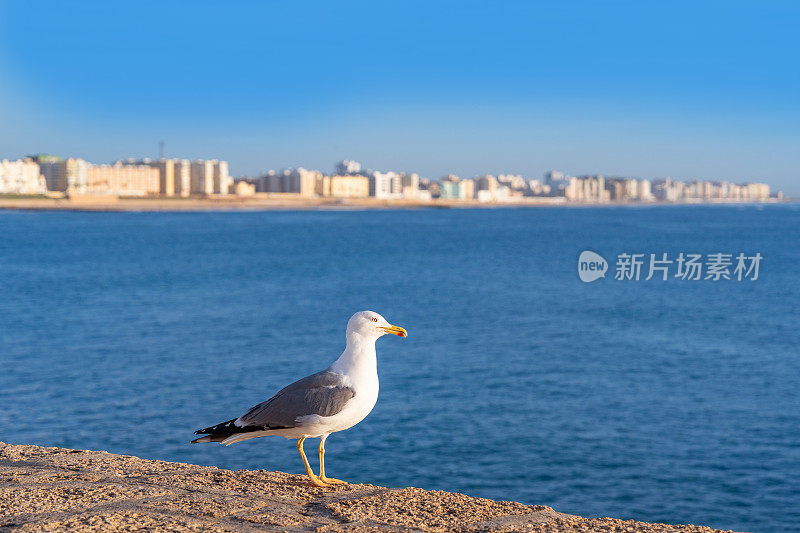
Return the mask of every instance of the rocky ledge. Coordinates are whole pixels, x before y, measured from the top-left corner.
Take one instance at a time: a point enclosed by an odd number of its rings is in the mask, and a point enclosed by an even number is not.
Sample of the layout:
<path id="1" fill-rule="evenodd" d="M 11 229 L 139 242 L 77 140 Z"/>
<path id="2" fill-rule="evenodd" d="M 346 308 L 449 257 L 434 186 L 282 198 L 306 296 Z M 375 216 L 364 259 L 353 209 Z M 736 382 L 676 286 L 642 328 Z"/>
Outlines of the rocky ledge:
<path id="1" fill-rule="evenodd" d="M 0 531 L 216 531 L 225 532 L 262 530 L 334 532 L 345 531 L 414 531 L 437 532 L 451 531 L 622 532 L 707 532 L 720 531 L 701 526 L 655 524 L 608 518 L 589 519 L 557 512 L 549 507 L 471 497 L 461 494 L 412 488 L 392 489 L 362 484 L 340 485 L 323 489 L 310 486 L 305 476 L 265 471 L 233 471 L 187 464 L 148 460 L 103 452 L 0 443 Z"/>

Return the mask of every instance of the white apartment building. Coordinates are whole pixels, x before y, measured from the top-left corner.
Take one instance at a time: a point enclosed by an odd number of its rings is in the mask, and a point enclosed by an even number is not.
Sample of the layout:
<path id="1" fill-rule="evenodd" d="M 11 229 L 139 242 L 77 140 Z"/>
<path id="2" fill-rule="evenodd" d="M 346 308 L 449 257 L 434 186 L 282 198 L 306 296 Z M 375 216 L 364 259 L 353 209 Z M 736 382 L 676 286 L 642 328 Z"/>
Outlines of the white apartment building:
<path id="1" fill-rule="evenodd" d="M 46 183 L 46 179 L 41 174 L 39 165 L 31 159 L 11 161 L 4 159 L 0 161 L 0 193 L 7 194 L 43 194 L 47 192 Z"/>
<path id="2" fill-rule="evenodd" d="M 233 181 L 229 174 L 228 164 L 226 161 L 210 160 L 197 160 L 190 163 L 190 191 L 194 194 L 228 194 Z"/>
<path id="3" fill-rule="evenodd" d="M 368 171 L 369 185 L 369 196 L 382 199 L 395 199 L 403 197 L 403 183 L 402 176 L 395 172 Z"/>

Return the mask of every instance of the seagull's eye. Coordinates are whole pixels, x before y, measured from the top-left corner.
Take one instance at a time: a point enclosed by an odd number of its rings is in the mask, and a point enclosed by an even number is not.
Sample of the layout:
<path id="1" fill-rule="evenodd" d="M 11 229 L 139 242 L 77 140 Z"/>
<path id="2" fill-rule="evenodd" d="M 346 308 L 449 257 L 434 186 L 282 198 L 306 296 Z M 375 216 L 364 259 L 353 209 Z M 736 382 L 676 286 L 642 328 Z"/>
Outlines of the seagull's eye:
<path id="1" fill-rule="evenodd" d="M 378 321 L 378 319 L 374 317 L 373 318 L 372 316 L 371 321 L 376 322 Z"/>

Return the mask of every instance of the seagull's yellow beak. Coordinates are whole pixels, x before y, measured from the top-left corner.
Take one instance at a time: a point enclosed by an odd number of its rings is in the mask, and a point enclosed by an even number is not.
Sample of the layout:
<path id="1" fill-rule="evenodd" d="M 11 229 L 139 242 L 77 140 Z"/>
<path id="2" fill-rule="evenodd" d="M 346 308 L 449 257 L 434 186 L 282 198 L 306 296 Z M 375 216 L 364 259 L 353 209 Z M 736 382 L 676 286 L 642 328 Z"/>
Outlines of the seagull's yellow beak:
<path id="1" fill-rule="evenodd" d="M 407 333 L 404 328 L 397 326 L 391 325 L 388 327 L 378 326 L 378 328 L 386 332 L 401 337 L 407 337 Z"/>

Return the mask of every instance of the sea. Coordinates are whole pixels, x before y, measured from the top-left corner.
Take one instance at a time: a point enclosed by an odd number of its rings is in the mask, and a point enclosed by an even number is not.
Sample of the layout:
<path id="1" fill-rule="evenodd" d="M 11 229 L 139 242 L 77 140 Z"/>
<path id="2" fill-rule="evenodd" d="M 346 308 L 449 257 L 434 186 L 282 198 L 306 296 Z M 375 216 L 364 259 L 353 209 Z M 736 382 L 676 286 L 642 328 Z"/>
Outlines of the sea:
<path id="1" fill-rule="evenodd" d="M 355 428 L 331 436 L 327 443 L 327 472 L 336 478 L 393 487 L 413 486 L 548 506 L 567 513 L 673 523 L 692 523 L 739 531 L 778 532 L 800 531 L 800 204 L 770 205 L 219 212 L 0 212 L 0 441 L 88 449 L 237 469 L 262 469 L 304 473 L 294 443 L 281 438 L 254 439 L 231 446 L 189 444 L 194 430 L 233 418 L 296 379 L 325 368 L 343 351 L 346 320 L 357 310 L 374 310 L 409 331 L 406 339 L 386 335 L 377 342 L 381 392 L 375 410 Z M 591 250 L 608 264 L 601 277 L 588 283 L 579 278 L 578 257 Z M 700 254 L 701 279 L 677 277 L 679 255 Z M 737 271 L 738 255 L 754 260 Z M 649 277 L 652 258 L 662 267 Z"/>

